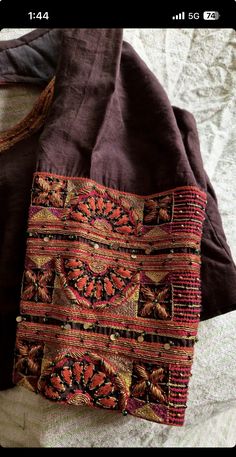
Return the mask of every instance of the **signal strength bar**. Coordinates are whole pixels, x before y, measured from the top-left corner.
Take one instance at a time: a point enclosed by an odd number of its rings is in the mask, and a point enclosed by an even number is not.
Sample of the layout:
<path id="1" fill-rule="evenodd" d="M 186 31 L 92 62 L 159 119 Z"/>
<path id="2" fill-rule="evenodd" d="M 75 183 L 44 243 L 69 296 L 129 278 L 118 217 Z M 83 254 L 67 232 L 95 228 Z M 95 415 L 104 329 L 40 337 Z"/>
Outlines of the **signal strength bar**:
<path id="1" fill-rule="evenodd" d="M 184 20 L 185 18 L 185 12 L 182 12 L 172 17 L 173 20 Z"/>

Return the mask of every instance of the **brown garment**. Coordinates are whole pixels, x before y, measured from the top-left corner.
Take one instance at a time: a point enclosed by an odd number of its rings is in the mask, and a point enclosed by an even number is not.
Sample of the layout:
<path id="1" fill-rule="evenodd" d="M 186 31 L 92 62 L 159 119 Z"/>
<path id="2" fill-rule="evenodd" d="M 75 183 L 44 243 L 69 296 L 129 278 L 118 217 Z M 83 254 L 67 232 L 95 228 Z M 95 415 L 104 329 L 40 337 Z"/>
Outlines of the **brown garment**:
<path id="1" fill-rule="evenodd" d="M 20 39 L 0 43 L 0 83 L 28 83 L 46 86 L 56 73 L 55 91 L 50 111 L 44 124 L 36 128 L 29 122 L 29 130 L 13 144 L 10 140 L 13 136 L 0 135 L 0 193 L 1 211 L 0 234 L 0 360 L 1 364 L 0 387 L 4 389 L 12 386 L 11 377 L 15 336 L 15 318 L 18 312 L 21 283 L 24 261 L 27 218 L 33 172 L 37 170 L 72 177 L 87 177 L 104 186 L 126 192 L 147 195 L 181 186 L 197 186 L 207 193 L 207 207 L 202 240 L 202 320 L 234 310 L 236 303 L 236 270 L 225 238 L 214 192 L 203 168 L 196 126 L 193 116 L 187 111 L 171 106 L 165 92 L 160 84 L 129 44 L 122 42 L 122 31 L 117 29 L 103 30 L 88 29 L 56 30 L 41 30 L 31 32 Z"/>

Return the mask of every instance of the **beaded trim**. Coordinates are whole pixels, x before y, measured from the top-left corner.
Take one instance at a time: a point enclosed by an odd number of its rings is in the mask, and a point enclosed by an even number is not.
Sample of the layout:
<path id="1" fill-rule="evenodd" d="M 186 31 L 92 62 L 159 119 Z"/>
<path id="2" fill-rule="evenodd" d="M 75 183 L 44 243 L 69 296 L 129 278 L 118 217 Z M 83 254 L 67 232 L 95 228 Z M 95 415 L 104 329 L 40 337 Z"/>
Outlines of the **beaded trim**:
<path id="1" fill-rule="evenodd" d="M 200 247 L 206 200 L 206 194 L 195 187 L 183 187 L 148 196 L 139 196 L 104 187 L 89 179 L 64 177 L 41 172 L 34 175 L 31 206 L 29 215 L 27 249 L 22 288 L 20 314 L 17 318 L 18 323 L 14 375 L 14 382 L 27 387 L 58 403 L 81 404 L 113 410 L 169 425 L 183 425 L 187 399 L 187 392 L 200 313 L 201 301 L 200 272 Z"/>

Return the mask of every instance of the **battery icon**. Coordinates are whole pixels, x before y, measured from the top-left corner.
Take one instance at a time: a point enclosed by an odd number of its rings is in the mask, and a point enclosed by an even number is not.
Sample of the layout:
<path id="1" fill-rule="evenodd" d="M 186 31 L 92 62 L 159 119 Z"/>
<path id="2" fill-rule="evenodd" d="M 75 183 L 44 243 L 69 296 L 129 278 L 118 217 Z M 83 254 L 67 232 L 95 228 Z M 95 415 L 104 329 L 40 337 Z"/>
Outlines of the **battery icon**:
<path id="1" fill-rule="evenodd" d="M 218 11 L 204 11 L 203 14 L 203 19 L 206 20 L 218 20 L 220 15 Z"/>

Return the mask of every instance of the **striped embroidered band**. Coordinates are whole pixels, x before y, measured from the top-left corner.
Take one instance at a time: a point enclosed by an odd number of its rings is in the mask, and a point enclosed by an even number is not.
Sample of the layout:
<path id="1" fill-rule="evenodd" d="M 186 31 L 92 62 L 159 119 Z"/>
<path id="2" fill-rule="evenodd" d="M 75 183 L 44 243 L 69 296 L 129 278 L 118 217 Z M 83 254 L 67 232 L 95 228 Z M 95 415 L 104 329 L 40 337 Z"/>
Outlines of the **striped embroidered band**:
<path id="1" fill-rule="evenodd" d="M 187 391 L 200 313 L 201 299 L 200 274 L 200 246 L 206 201 L 206 195 L 196 187 L 183 187 L 146 197 L 121 192 L 100 185 L 91 180 L 82 178 L 70 178 L 44 173 L 36 173 L 34 178 L 29 219 L 27 249 L 22 288 L 20 315 L 17 319 L 18 323 L 14 375 L 14 382 L 29 388 L 56 402 L 105 408 L 166 424 L 183 425 L 187 398 Z"/>

